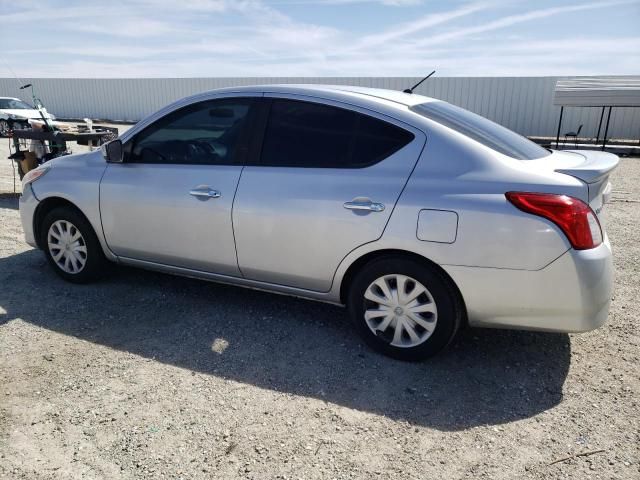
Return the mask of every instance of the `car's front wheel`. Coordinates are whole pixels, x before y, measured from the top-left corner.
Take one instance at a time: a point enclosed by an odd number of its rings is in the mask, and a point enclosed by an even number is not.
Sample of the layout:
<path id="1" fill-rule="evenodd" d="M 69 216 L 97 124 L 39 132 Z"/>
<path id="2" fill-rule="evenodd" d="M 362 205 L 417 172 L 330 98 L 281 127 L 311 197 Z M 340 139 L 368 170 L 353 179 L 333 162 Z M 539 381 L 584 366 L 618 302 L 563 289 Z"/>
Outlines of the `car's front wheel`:
<path id="1" fill-rule="evenodd" d="M 0 119 L 0 137 L 4 137 L 8 136 L 10 131 L 12 127 L 11 123 L 8 120 L 4 119 Z"/>
<path id="2" fill-rule="evenodd" d="M 54 209 L 46 215 L 40 229 L 42 247 L 48 260 L 58 275 L 68 281 L 76 283 L 86 283 L 96 279 L 103 273 L 106 261 L 101 247 L 92 227 L 83 215 L 75 209 L 70 207 L 60 207 Z"/>
<path id="3" fill-rule="evenodd" d="M 387 355 L 403 360 L 414 361 L 423 360 L 436 354 L 450 343 L 462 322 L 464 309 L 459 296 L 449 280 L 435 268 L 423 262 L 419 262 L 403 256 L 390 256 L 376 259 L 365 265 L 355 276 L 349 291 L 348 306 L 354 326 L 367 343 L 375 349 Z"/>

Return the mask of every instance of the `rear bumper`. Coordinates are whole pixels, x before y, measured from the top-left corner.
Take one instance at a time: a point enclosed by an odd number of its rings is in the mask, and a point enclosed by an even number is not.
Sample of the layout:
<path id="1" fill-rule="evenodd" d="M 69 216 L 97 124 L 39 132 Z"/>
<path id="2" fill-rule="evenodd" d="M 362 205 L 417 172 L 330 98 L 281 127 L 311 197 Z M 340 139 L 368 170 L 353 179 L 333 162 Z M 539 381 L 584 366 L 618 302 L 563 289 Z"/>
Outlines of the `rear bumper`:
<path id="1" fill-rule="evenodd" d="M 19 201 L 19 210 L 26 243 L 33 247 L 37 248 L 37 246 L 34 231 L 34 222 L 33 222 L 35 211 L 39 202 L 33 193 L 30 183 L 24 189 Z"/>
<path id="2" fill-rule="evenodd" d="M 444 266 L 460 289 L 466 304 L 470 326 L 565 332 L 582 332 L 595 329 L 604 324 L 608 316 L 614 278 L 611 248 L 607 237 L 605 242 L 595 249 L 578 251 L 571 249 L 543 269 L 536 271 Z"/>

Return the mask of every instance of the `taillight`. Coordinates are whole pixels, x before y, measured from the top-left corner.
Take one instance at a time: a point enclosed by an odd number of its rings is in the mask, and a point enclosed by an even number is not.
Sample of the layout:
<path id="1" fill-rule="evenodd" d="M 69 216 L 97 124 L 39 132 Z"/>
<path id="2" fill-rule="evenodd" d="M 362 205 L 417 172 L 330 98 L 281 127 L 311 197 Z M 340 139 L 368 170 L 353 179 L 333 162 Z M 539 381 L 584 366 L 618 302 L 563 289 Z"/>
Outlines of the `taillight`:
<path id="1" fill-rule="evenodd" d="M 512 204 L 522 211 L 545 218 L 553 222 L 561 229 L 575 249 L 582 250 L 594 248 L 601 244 L 603 240 L 601 226 L 595 214 L 588 204 L 576 198 L 565 195 L 541 193 L 519 192 L 508 192 L 504 195 Z"/>

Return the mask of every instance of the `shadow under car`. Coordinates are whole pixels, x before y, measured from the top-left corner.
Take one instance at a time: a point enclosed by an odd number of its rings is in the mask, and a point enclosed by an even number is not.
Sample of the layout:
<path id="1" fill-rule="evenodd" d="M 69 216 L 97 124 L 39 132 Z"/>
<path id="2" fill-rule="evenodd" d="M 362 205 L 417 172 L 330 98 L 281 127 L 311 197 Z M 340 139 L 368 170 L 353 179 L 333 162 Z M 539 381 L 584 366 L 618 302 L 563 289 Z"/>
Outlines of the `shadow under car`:
<path id="1" fill-rule="evenodd" d="M 363 344 L 349 325 L 346 311 L 339 307 L 251 290 L 126 268 L 116 268 L 104 281 L 90 285 L 73 285 L 60 280 L 49 267 L 41 251 L 30 250 L 0 259 L 0 313 L 0 324 L 19 318 L 32 324 L 71 336 L 202 373 L 222 377 L 276 391 L 316 398 L 347 407 L 446 431 L 460 430 L 479 425 L 495 425 L 530 417 L 557 405 L 562 400 L 562 388 L 570 365 L 570 343 L 568 335 L 499 330 L 465 329 L 447 351 L 425 363 L 404 363 L 374 353 Z"/>

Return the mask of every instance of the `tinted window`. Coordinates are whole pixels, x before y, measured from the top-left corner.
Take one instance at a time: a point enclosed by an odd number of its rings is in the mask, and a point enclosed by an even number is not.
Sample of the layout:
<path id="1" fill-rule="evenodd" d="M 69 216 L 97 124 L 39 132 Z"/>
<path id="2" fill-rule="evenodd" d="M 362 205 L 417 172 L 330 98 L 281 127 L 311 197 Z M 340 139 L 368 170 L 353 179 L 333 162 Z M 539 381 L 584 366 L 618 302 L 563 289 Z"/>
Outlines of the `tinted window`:
<path id="1" fill-rule="evenodd" d="M 251 103 L 250 99 L 235 99 L 233 100 L 217 100 L 195 104 L 172 113 L 154 123 L 134 137 L 129 161 L 144 163 L 177 164 L 232 164 L 238 161 L 239 146 L 244 140 L 241 136 L 248 120 Z"/>
<path id="2" fill-rule="evenodd" d="M 413 134 L 386 122 L 348 110 L 320 104 L 306 102 L 285 100 L 273 100 L 264 140 L 262 154 L 262 164 L 272 166 L 324 168 L 359 168 L 369 166 L 386 158 L 413 140 Z"/>
<path id="3" fill-rule="evenodd" d="M 378 162 L 388 157 L 413 140 L 414 135 L 407 131 L 394 125 L 388 123 L 365 115 L 356 114 L 358 117 L 358 126 L 353 157 L 352 161 L 355 166 L 364 166 Z"/>
<path id="4" fill-rule="evenodd" d="M 14 99 L 0 99 L 0 109 L 34 109 L 34 107 L 20 100 Z"/>
<path id="5" fill-rule="evenodd" d="M 524 137 L 502 126 L 469 111 L 445 102 L 438 101 L 420 104 L 410 108 L 421 115 L 456 131 L 496 151 L 516 159 L 525 160 L 541 158 L 547 156 L 550 152 Z"/>

